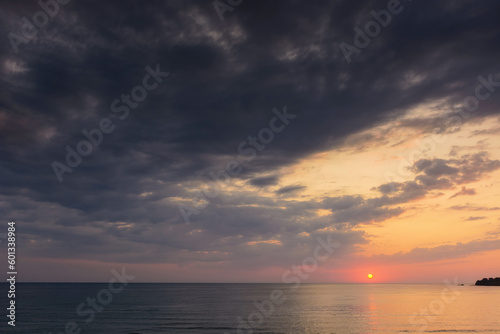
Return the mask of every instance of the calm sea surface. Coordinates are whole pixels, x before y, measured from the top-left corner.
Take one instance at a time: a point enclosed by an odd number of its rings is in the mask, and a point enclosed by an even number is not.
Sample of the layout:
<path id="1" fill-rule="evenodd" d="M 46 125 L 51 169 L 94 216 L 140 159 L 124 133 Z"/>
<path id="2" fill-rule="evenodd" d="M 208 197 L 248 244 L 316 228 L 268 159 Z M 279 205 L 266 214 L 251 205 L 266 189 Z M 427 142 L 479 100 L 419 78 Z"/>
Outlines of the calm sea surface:
<path id="1" fill-rule="evenodd" d="M 500 333 L 500 287 L 453 286 L 449 288 L 444 284 L 303 284 L 293 291 L 291 285 L 275 284 L 130 284 L 119 293 L 110 294 L 107 284 L 36 284 L 18 283 L 16 294 L 16 328 L 7 325 L 7 285 L 0 283 L 1 292 L 0 297 L 2 316 L 1 333 L 53 334 L 68 333 L 121 334 L 186 333 L 274 333 L 315 333 L 320 334 L 343 333 Z M 88 306 L 87 301 L 97 297 L 95 307 Z"/>

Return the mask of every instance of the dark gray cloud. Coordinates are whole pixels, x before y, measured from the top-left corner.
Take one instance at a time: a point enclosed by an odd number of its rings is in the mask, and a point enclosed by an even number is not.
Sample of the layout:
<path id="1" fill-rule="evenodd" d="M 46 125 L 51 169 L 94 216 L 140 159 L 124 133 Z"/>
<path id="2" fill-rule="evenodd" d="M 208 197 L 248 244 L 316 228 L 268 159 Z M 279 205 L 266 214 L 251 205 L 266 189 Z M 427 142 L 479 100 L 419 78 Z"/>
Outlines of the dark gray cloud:
<path id="1" fill-rule="evenodd" d="M 279 189 L 275 192 L 278 195 L 282 195 L 292 193 L 294 193 L 300 190 L 302 190 L 306 188 L 306 186 L 298 185 L 288 185 L 290 186 L 286 186 Z"/>
<path id="2" fill-rule="evenodd" d="M 23 16 L 30 18 L 40 9 L 36 3 L 10 0 L 1 4 L 0 83 L 0 192 L 3 216 L 23 222 L 24 253 L 33 256 L 100 259 L 104 261 L 164 262 L 263 260 L 264 254 L 246 248 L 248 242 L 278 236 L 284 245 L 270 259 L 287 259 L 296 243 L 313 243 L 298 236 L 302 231 L 313 236 L 316 230 L 333 225 L 366 223 L 400 215 L 405 209 L 391 206 L 424 196 L 433 189 L 446 189 L 472 181 L 500 167 L 500 161 L 489 160 L 485 152 L 452 160 L 428 160 L 414 166 L 415 181 L 379 186 L 381 196 L 373 199 L 350 195 L 318 202 L 260 198 L 250 194 L 240 197 L 220 196 L 187 226 L 177 210 L 178 198 L 192 198 L 193 192 L 181 185 L 197 182 L 230 158 L 238 157 L 238 144 L 268 126 L 274 109 L 286 105 L 290 113 L 300 115 L 281 132 L 276 132 L 272 141 L 238 177 L 255 186 L 277 185 L 278 177 L 263 177 L 312 154 L 341 146 L 347 136 L 398 117 L 410 108 L 429 101 L 442 100 L 449 112 L 477 87 L 477 76 L 498 72 L 500 27 L 497 16 L 500 4 L 490 1 L 413 2 L 348 65 L 339 48 L 340 42 L 352 42 L 356 25 L 369 19 L 369 11 L 383 9 L 388 1 L 320 1 L 313 4 L 301 1 L 245 1 L 221 23 L 209 1 L 71 1 L 30 40 L 15 53 L 7 37 L 8 32 L 21 33 Z M 96 128 L 103 117 L 109 117 L 117 128 L 59 184 L 50 163 L 64 161 L 66 144 L 74 148 L 84 138 L 82 130 Z M 146 65 L 172 73 L 123 121 L 110 111 L 112 102 L 142 83 Z M 499 113 L 500 94 L 492 95 L 469 120 Z M 443 123 L 438 118 L 400 124 L 429 130 Z M 363 244 L 365 237 L 355 231 L 340 236 L 347 245 Z M 332 216 L 310 219 L 306 228 L 301 220 L 316 209 L 331 210 Z M 278 195 L 302 189 L 290 185 L 277 191 Z"/>
<path id="3" fill-rule="evenodd" d="M 278 184 L 279 178 L 279 177 L 274 175 L 272 176 L 271 176 L 256 178 L 250 180 L 249 183 L 254 186 L 259 187 L 264 187 Z"/>
<path id="4" fill-rule="evenodd" d="M 433 190 L 452 189 L 456 186 L 476 181 L 480 179 L 484 176 L 496 170 L 500 169 L 500 160 L 491 160 L 487 152 L 480 152 L 475 154 L 468 154 L 463 156 L 458 159 L 422 159 L 415 162 L 409 169 L 416 174 L 414 180 L 405 182 L 391 182 L 372 188 L 383 194 L 386 204 L 394 204 L 403 203 L 414 199 L 421 198 Z M 462 187 L 461 195 L 471 195 L 475 194 L 475 190 Z M 458 196 L 456 194 L 451 197 Z"/>
<path id="5" fill-rule="evenodd" d="M 465 155 L 458 159 L 447 160 L 441 159 L 435 159 L 431 160 L 427 159 L 418 160 L 411 169 L 417 173 L 422 173 L 424 178 L 430 178 L 435 180 L 444 177 L 459 184 L 477 181 L 483 174 L 491 172 L 500 168 L 500 160 L 489 160 L 487 151 L 473 154 Z"/>

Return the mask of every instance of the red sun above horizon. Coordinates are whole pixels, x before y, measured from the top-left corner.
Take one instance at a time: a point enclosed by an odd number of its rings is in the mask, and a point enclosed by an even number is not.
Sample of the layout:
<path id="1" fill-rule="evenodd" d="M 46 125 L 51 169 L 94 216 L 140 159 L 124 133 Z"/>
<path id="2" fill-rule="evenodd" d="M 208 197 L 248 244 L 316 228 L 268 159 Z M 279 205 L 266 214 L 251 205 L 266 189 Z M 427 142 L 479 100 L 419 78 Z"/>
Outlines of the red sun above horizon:
<path id="1" fill-rule="evenodd" d="M 368 274 L 367 276 L 370 280 L 371 278 L 372 280 L 373 276 L 372 274 Z"/>

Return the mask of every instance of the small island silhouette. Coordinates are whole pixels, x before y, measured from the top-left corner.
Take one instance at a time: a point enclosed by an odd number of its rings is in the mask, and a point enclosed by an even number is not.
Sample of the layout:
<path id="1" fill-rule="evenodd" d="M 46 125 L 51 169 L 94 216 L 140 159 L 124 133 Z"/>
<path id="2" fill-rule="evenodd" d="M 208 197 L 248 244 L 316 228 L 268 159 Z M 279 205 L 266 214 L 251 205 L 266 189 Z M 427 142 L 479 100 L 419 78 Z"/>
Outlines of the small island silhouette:
<path id="1" fill-rule="evenodd" d="M 498 278 L 484 278 L 481 280 L 476 281 L 475 285 L 478 286 L 500 286 L 500 277 L 496 277 Z"/>

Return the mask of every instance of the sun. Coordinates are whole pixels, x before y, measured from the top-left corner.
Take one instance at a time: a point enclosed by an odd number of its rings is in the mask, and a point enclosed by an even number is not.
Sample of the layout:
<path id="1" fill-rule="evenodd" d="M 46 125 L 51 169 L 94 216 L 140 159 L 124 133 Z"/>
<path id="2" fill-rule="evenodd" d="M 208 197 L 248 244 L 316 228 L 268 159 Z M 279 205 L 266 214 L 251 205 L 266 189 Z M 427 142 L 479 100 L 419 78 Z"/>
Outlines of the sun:
<path id="1" fill-rule="evenodd" d="M 371 278 L 372 280 L 373 276 L 372 274 L 368 274 L 367 276 L 370 280 Z"/>

